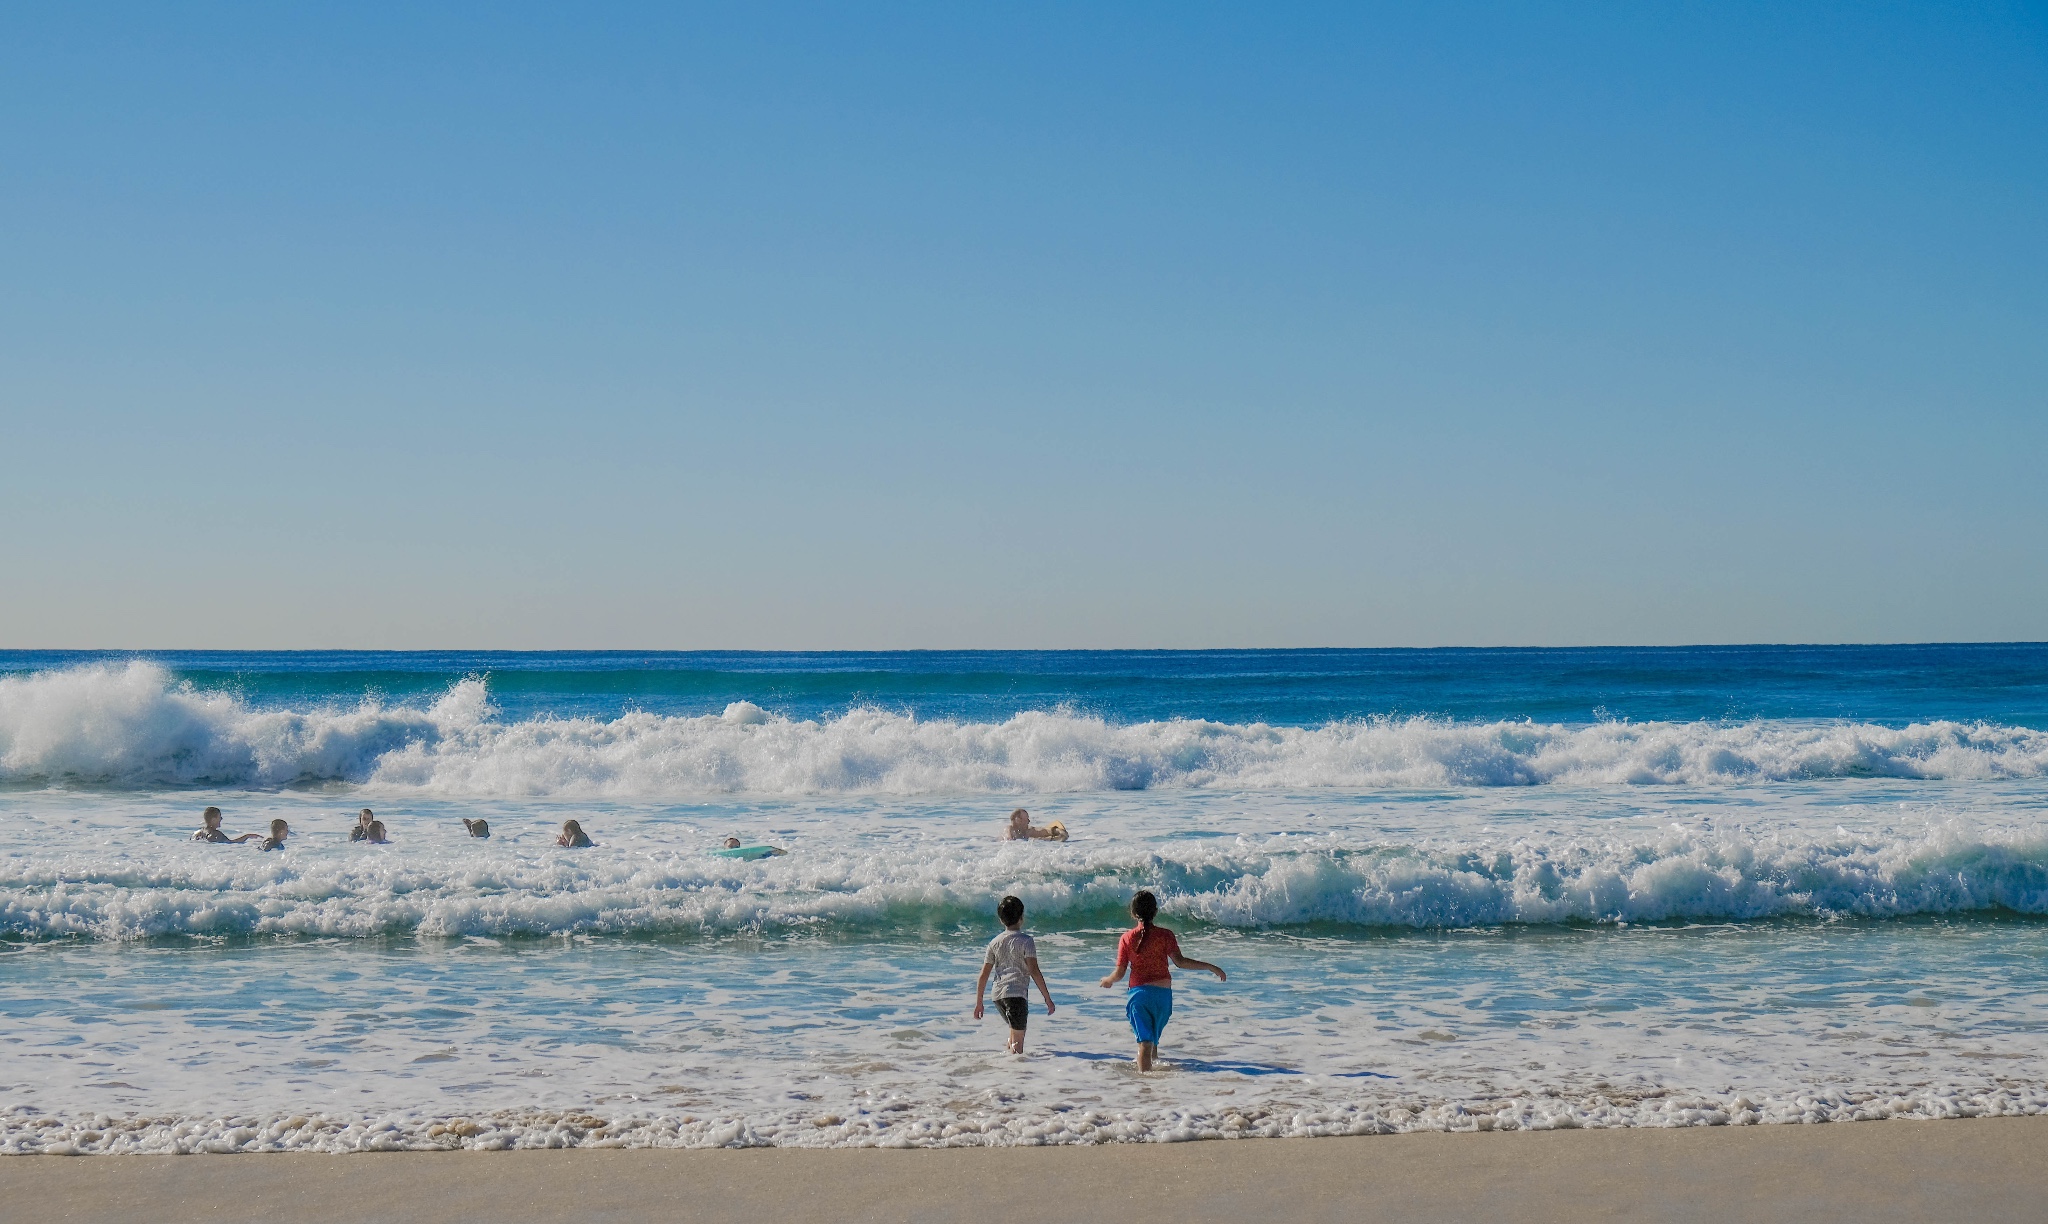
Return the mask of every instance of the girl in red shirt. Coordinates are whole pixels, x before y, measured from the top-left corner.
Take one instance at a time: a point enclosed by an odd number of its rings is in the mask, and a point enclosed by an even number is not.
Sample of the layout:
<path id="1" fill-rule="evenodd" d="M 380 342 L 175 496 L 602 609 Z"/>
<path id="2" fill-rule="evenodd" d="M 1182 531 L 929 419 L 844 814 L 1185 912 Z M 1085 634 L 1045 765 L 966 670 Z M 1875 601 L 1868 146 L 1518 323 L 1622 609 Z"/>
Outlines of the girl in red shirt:
<path id="1" fill-rule="evenodd" d="M 1140 924 L 1120 937 L 1115 971 L 1100 982 L 1102 988 L 1110 988 L 1128 971 L 1130 975 L 1125 1010 L 1137 1042 L 1137 1061 L 1140 1072 L 1150 1071 L 1157 1056 L 1158 1039 L 1172 1013 L 1171 967 L 1212 972 L 1221 980 L 1227 980 L 1225 972 L 1214 964 L 1182 956 L 1174 931 L 1153 925 L 1159 904 L 1151 891 L 1139 891 L 1133 898 L 1129 911 Z"/>

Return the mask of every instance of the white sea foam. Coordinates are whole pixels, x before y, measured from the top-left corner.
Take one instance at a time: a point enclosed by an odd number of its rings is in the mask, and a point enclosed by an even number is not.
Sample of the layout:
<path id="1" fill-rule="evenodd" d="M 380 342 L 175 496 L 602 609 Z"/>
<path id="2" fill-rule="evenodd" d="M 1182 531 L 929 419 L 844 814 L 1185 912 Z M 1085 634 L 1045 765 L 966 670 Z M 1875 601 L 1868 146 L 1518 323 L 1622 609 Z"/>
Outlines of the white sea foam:
<path id="1" fill-rule="evenodd" d="M 146 662 L 0 680 L 0 1000 L 15 1042 L 0 1069 L 0 1153 L 355 1151 L 578 1146 L 960 1146 L 1594 1126 L 1672 1126 L 2044 1113 L 2042 923 L 1833 921 L 2048 911 L 2047 737 L 2021 727 L 1810 723 L 1536 725 L 1375 719 L 1298 729 L 1185 721 L 1120 725 L 1060 711 L 973 724 L 867 709 L 808 723 L 744 701 L 705 717 L 503 720 L 474 680 L 425 705 L 275 710 L 185 686 Z M 1120 999 L 1096 987 L 1136 886 L 1155 888 L 1192 953 L 1229 965 L 1230 982 L 1180 982 L 1165 1074 L 1132 1073 Z M 965 1004 L 996 895 L 1024 896 L 1060 1011 L 1032 1022 L 1029 1058 L 1001 1056 L 1000 1021 L 973 1021 Z M 190 843 L 197 806 L 217 801 L 237 833 L 285 816 L 296 832 L 282 853 Z M 1038 819 L 1061 818 L 1077 835 L 1066 844 L 996 842 L 1011 792 L 1035 792 Z M 789 856 L 745 864 L 707 853 L 727 833 L 790 847 Z M 344 832 L 363 802 L 391 822 L 394 845 L 348 845 Z M 579 816 L 600 845 L 571 853 L 551 846 L 562 817 Z M 456 818 L 481 814 L 496 836 L 473 842 Z"/>
<path id="2" fill-rule="evenodd" d="M 2048 732 L 2005 725 L 1929 722 L 1898 728 L 1865 723 L 1604 723 L 1588 726 L 1510 722 L 1462 723 L 1422 718 L 1349 720 L 1309 728 L 1178 720 L 1120 724 L 1069 712 L 1031 711 L 994 723 L 962 722 L 861 707 L 825 721 L 793 720 L 738 701 L 719 714 L 690 717 L 631 712 L 612 719 L 544 717 L 508 722 L 495 718 L 483 680 L 465 680 L 423 709 L 366 702 L 349 709 L 271 710 L 176 683 L 154 663 L 138 662 L 0 678 L 0 782 L 139 788 L 194 786 L 259 789 L 326 783 L 363 784 L 429 795 L 645 799 L 745 793 L 766 795 L 1072 792 L 1149 789 L 1287 789 L 1649 784 L 1692 785 L 1833 778 L 2000 779 L 2048 777 Z"/>
<path id="3" fill-rule="evenodd" d="M 2048 840 L 2038 831 L 1991 833 L 1956 822 L 1913 833 L 1862 834 L 1782 827 L 1767 832 L 1643 827 L 1397 841 L 1354 831 L 1318 836 L 1154 842 L 1101 838 L 1052 848 L 915 836 L 883 841 L 820 830 L 795 842 L 800 853 L 756 865 L 718 858 L 652 818 L 610 814 L 605 846 L 570 856 L 529 841 L 448 845 L 414 836 L 406 846 L 350 848 L 333 836 L 276 854 L 147 839 L 71 839 L 54 847 L 38 839 L 0 859 L 0 933 L 20 938 L 135 939 L 170 935 L 451 936 L 937 930 L 980 921 L 991 896 L 1016 891 L 1039 921 L 1069 926 L 1114 923 L 1134 886 L 1156 888 L 1169 914 L 1224 928 L 1250 930 L 1317 924 L 1433 929 L 1496 925 L 1853 916 L 1883 918 L 1993 911 L 2048 915 Z"/>
<path id="4" fill-rule="evenodd" d="M 316 1153 L 587 1148 L 885 1148 L 1045 1146 L 1247 1138 L 1336 1137 L 1438 1131 L 1458 1132 L 1777 1124 L 2038 1115 L 2048 1111 L 2048 1089 L 2014 1083 L 1989 1089 L 1909 1088 L 1896 1091 L 1825 1090 L 1793 1093 L 1654 1094 L 1647 1100 L 1596 1093 L 1574 1098 L 1551 1094 L 1470 1099 L 1404 1096 L 1310 1105 L 1247 1102 L 1196 1109 L 1066 1108 L 1059 1110 L 848 1110 L 851 1115 L 792 1109 L 764 1115 L 683 1113 L 640 1109 L 508 1110 L 475 1116 L 412 1111 L 373 1117 L 289 1114 L 217 1117 L 128 1113 L 52 1114 L 26 1106 L 0 1110 L 0 1155 Z"/>
<path id="5" fill-rule="evenodd" d="M 454 727 L 480 725 L 485 700 L 481 683 L 459 684 L 430 709 L 388 708 L 368 702 L 353 710 L 304 712 L 252 709 L 233 694 L 200 691 L 174 682 L 163 668 L 140 660 L 123 666 L 91 665 L 58 672 L 0 676 L 0 781 L 76 783 L 122 787 L 189 786 L 272 787 L 361 778 L 374 770 L 377 760 L 414 742 L 439 739 Z"/>

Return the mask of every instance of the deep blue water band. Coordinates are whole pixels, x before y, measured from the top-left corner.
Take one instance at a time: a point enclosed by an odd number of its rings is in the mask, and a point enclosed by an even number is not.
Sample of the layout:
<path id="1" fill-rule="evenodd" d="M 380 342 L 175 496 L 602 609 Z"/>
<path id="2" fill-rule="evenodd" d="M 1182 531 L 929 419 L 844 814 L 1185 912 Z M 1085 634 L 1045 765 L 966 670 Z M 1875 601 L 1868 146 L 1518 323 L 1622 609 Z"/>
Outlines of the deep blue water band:
<path id="1" fill-rule="evenodd" d="M 1749 646 L 1508 649 L 1195 651 L 628 652 L 472 652 L 0 651 L 0 675 L 71 668 L 86 663 L 147 657 L 200 689 L 233 691 L 253 706 L 287 708 L 358 701 L 367 694 L 398 704 L 432 699 L 466 676 L 485 676 L 494 705 L 510 720 L 545 714 L 610 718 L 630 708 L 665 714 L 708 714 L 741 700 L 793 718 L 830 717 L 862 704 L 934 718 L 995 722 L 1024 710 L 1065 709 L 1122 724 L 1179 717 L 1300 727 L 1371 716 L 1551 722 L 1842 719 L 1894 726 L 1939 719 L 2048 729 L 2048 643 L 1878 646 Z"/>

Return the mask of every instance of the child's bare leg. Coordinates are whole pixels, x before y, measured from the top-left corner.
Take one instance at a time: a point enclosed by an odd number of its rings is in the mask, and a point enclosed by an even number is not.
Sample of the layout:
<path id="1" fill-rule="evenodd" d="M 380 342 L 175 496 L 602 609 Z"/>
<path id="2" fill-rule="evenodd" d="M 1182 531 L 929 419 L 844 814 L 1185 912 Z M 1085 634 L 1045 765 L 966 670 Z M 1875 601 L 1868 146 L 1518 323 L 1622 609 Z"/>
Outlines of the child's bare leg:
<path id="1" fill-rule="evenodd" d="M 1008 1033 L 1008 1052 L 1015 1054 L 1023 1054 L 1024 1047 L 1025 1030 L 1013 1028 Z"/>
<path id="2" fill-rule="evenodd" d="M 1137 1064 L 1140 1072 L 1149 1072 L 1152 1068 L 1157 1052 L 1156 1043 L 1147 1042 L 1137 1044 Z"/>

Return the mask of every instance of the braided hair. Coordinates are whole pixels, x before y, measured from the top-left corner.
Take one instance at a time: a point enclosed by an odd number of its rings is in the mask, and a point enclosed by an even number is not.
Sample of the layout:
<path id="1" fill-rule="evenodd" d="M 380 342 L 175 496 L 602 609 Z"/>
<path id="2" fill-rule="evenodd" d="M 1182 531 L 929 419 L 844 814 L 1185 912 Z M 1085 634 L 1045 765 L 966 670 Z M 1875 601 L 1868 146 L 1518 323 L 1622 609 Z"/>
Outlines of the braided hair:
<path id="1" fill-rule="evenodd" d="M 1154 920 L 1158 910 L 1158 903 L 1154 894 L 1146 890 L 1141 890 L 1135 894 L 1130 904 L 1130 912 L 1140 923 L 1142 928 L 1133 950 L 1141 950 L 1153 929 Z"/>

